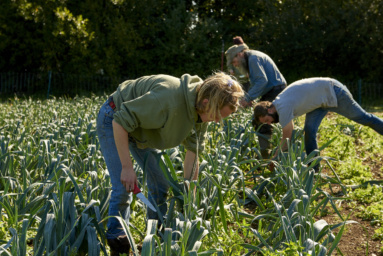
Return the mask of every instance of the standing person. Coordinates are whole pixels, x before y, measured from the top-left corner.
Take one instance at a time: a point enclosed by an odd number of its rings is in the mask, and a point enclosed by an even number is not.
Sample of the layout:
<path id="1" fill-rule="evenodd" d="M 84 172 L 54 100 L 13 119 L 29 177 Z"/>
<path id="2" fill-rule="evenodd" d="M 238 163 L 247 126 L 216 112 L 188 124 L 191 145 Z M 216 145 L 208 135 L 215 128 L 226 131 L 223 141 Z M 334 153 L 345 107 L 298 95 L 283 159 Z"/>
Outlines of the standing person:
<path id="1" fill-rule="evenodd" d="M 257 103 L 254 108 L 253 125 L 263 124 L 280 123 L 283 131 L 281 143 L 282 150 L 286 150 L 287 146 L 286 139 L 291 139 L 293 128 L 293 118 L 306 114 L 304 130 L 305 134 L 305 148 L 307 156 L 313 151 L 318 148 L 316 135 L 322 120 L 329 111 L 337 113 L 353 121 L 370 127 L 383 136 L 383 120 L 372 114 L 366 112 L 353 98 L 347 87 L 335 79 L 329 78 L 310 78 L 297 81 L 290 85 L 280 94 L 276 98 L 273 102 L 266 101 Z M 318 165 L 314 167 L 318 171 Z M 275 156 L 279 153 L 277 149 Z"/>
<path id="2" fill-rule="evenodd" d="M 187 150 L 184 163 L 184 179 L 196 180 L 198 176 L 198 153 L 203 151 L 208 122 L 214 121 L 218 122 L 237 110 L 240 100 L 244 95 L 240 84 L 224 73 L 216 73 L 204 81 L 199 77 L 186 74 L 179 78 L 166 75 L 153 75 L 123 82 L 102 106 L 98 115 L 97 124 L 97 132 L 102 152 L 110 175 L 112 186 L 112 191 L 109 209 L 109 216 L 123 216 L 128 224 L 130 215 L 130 205 L 133 189 L 138 183 L 133 167 L 131 155 L 138 164 L 147 174 L 148 199 L 158 205 L 162 217 L 167 211 L 166 196 L 169 187 L 168 183 L 159 166 L 158 160 L 162 149 L 175 147 L 182 143 Z M 117 218 L 109 218 L 108 223 L 107 239 L 111 250 L 111 255 L 119 255 L 119 253 L 129 253 L 130 247 L 128 240 Z M 148 208 L 148 219 L 159 219 L 157 213 Z M 191 177 L 194 169 L 195 175 Z"/>
<path id="3" fill-rule="evenodd" d="M 258 51 L 249 49 L 240 37 L 235 37 L 238 43 L 243 43 L 241 44 L 236 44 L 230 47 L 225 53 L 228 66 L 232 65 L 241 73 L 249 78 L 250 86 L 245 98 L 240 104 L 244 107 L 248 107 L 252 105 L 252 101 L 261 96 L 260 101 L 270 101 L 274 100 L 276 96 L 286 88 L 286 80 L 272 59 L 265 53 Z M 261 153 L 263 158 L 267 158 L 269 154 L 270 143 L 269 142 L 272 132 L 272 126 L 268 125 L 264 125 L 259 128 L 259 134 L 258 138 L 260 145 Z"/>

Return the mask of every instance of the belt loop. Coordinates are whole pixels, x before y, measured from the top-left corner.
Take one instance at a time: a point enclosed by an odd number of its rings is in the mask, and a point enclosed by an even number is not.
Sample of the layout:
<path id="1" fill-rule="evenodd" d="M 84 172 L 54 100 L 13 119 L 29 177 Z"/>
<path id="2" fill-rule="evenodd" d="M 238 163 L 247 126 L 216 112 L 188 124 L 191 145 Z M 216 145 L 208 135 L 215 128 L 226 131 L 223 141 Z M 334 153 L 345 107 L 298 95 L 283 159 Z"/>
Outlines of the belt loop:
<path id="1" fill-rule="evenodd" d="M 116 108 L 114 101 L 113 102 L 113 97 L 111 96 L 108 101 L 109 101 L 109 105 L 113 110 L 114 112 Z"/>

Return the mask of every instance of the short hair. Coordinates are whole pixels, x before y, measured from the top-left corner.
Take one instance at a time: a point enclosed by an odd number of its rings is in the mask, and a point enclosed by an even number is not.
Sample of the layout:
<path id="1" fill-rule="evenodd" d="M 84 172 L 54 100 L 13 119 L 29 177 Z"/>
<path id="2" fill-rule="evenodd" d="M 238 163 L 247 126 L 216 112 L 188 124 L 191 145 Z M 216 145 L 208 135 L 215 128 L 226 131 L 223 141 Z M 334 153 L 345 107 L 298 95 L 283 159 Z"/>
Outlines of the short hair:
<path id="1" fill-rule="evenodd" d="M 272 102 L 268 101 L 261 101 L 257 103 L 256 103 L 254 107 L 253 114 L 252 126 L 256 127 L 261 124 L 259 118 L 262 117 L 266 116 L 268 113 L 268 109 L 272 106 Z"/>
<path id="2" fill-rule="evenodd" d="M 220 114 L 220 110 L 227 105 L 230 107 L 233 112 L 235 112 L 239 106 L 241 97 L 243 99 L 244 93 L 242 87 L 238 81 L 233 77 L 223 72 L 217 72 L 205 79 L 204 82 L 197 87 L 196 108 L 198 113 L 206 113 L 211 116 L 215 117 Z M 204 106 L 203 101 L 204 99 L 208 99 L 208 104 Z"/>

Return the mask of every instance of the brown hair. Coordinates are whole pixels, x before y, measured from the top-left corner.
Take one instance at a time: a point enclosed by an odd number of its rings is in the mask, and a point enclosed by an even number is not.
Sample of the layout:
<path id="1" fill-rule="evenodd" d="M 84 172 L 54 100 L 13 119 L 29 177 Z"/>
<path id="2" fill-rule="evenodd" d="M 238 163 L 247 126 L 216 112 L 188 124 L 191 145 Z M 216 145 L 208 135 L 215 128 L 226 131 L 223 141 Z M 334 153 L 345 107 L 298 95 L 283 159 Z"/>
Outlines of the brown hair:
<path id="1" fill-rule="evenodd" d="M 203 83 L 199 85 L 197 89 L 196 108 L 198 113 L 206 113 L 211 116 L 215 117 L 220 114 L 220 110 L 227 105 L 232 109 L 230 110 L 236 111 L 239 105 L 240 100 L 244 95 L 241 85 L 237 82 L 235 78 L 222 72 L 217 72 L 205 79 Z M 203 102 L 204 99 L 208 99 L 208 104 L 204 105 Z"/>
<path id="2" fill-rule="evenodd" d="M 256 127 L 261 124 L 259 120 L 260 117 L 263 117 L 267 115 L 268 114 L 268 110 L 272 105 L 272 103 L 268 101 L 261 101 L 257 103 L 256 103 L 254 107 L 253 114 L 252 126 Z"/>

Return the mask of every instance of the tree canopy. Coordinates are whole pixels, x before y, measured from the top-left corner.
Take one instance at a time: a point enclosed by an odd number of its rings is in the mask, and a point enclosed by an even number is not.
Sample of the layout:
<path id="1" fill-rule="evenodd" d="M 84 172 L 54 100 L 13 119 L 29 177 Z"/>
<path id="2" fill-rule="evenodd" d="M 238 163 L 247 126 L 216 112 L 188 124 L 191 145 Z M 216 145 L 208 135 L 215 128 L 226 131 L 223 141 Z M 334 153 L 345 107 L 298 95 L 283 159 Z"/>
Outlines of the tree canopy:
<path id="1" fill-rule="evenodd" d="M 383 72 L 381 62 L 383 58 L 382 30 L 383 20 L 383 2 L 379 0 L 233 0 L 88 0 L 81 1 L 70 0 L 2 0 L 0 4 L 0 71 L 53 71 L 67 73 L 90 74 L 104 74 L 110 76 L 136 77 L 149 74 L 164 73 L 178 76 L 185 73 L 196 74 L 204 77 L 221 68 L 222 43 L 225 50 L 232 45 L 232 38 L 237 35 L 241 35 L 250 48 L 266 52 L 277 64 L 289 83 L 304 77 L 325 76 L 348 80 L 360 78 L 373 81 L 382 81 Z"/>

